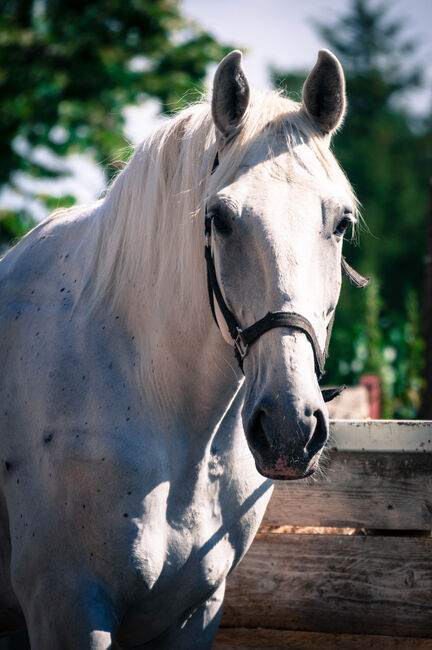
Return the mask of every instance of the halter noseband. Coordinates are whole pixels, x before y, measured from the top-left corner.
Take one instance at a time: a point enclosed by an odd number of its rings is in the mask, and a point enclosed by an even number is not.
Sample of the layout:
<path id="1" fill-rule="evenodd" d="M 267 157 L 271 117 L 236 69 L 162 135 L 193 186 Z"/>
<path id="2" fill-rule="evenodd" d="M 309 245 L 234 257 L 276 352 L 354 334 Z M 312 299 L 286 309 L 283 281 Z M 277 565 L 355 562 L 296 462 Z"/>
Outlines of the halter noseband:
<path id="1" fill-rule="evenodd" d="M 313 349 L 315 365 L 315 370 L 318 380 L 323 376 L 325 361 L 328 355 L 328 350 L 335 313 L 334 311 L 328 326 L 324 351 L 321 350 L 313 327 L 309 320 L 297 313 L 281 311 L 268 313 L 249 327 L 242 329 L 234 314 L 228 307 L 224 299 L 218 283 L 211 247 L 212 217 L 205 212 L 205 257 L 207 269 L 207 281 L 210 306 L 215 323 L 219 327 L 216 315 L 214 302 L 215 298 L 225 321 L 229 332 L 234 342 L 234 352 L 240 368 L 243 373 L 243 360 L 247 355 L 250 347 L 266 332 L 274 328 L 287 327 L 301 331 L 306 335 Z M 365 288 L 369 283 L 369 278 L 365 278 L 350 267 L 342 255 L 341 264 L 342 272 L 347 276 L 352 284 L 359 288 Z M 324 401 L 329 401 L 341 393 L 345 386 L 322 390 Z M 219 163 L 218 154 L 216 154 L 211 174 L 215 171 Z"/>

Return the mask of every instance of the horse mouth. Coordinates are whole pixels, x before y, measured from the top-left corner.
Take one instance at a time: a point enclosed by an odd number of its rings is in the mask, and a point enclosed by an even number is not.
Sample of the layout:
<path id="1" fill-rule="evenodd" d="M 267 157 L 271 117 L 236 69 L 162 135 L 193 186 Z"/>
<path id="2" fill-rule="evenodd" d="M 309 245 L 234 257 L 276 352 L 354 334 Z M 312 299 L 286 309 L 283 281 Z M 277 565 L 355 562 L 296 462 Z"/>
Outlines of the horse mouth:
<path id="1" fill-rule="evenodd" d="M 273 463 L 263 462 L 262 459 L 254 455 L 255 465 L 258 472 L 265 477 L 275 480 L 289 480 L 291 481 L 304 479 L 312 475 L 317 470 L 317 465 L 316 461 L 311 467 L 304 468 L 280 459 Z"/>

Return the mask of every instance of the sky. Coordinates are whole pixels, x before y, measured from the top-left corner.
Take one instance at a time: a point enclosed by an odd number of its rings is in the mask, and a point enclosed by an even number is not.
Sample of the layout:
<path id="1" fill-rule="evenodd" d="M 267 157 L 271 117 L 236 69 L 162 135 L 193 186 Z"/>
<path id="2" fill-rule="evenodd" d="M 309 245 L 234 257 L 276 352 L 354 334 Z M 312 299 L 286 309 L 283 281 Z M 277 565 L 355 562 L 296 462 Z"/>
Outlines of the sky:
<path id="1" fill-rule="evenodd" d="M 333 23 L 339 15 L 344 14 L 351 4 L 350 0 L 265 0 L 182 0 L 181 5 L 184 14 L 198 23 L 221 41 L 247 50 L 244 59 L 244 67 L 252 86 L 261 90 L 269 87 L 268 70 L 269 65 L 282 68 L 309 69 L 314 65 L 318 50 L 328 46 L 314 27 L 314 21 Z M 432 84 L 432 0 L 386 0 L 391 9 L 389 15 L 403 20 L 406 35 L 414 38 L 418 45 L 417 57 L 427 69 L 429 88 Z M 432 92 L 425 93 L 424 100 L 431 102 Z"/>
<path id="2" fill-rule="evenodd" d="M 272 66 L 287 69 L 309 70 L 313 67 L 318 51 L 328 46 L 314 27 L 314 21 L 333 23 L 339 15 L 346 13 L 351 4 L 350 0 L 180 0 L 182 14 L 195 21 L 223 43 L 241 49 L 244 53 L 243 65 L 251 86 L 259 91 L 270 88 L 268 69 Z M 411 96 L 417 113 L 425 112 L 432 107 L 432 0 L 386 0 L 391 8 L 389 16 L 403 20 L 405 36 L 414 39 L 418 47 L 415 58 L 425 70 L 425 87 Z M 149 102 L 144 110 L 131 107 L 127 112 L 126 134 L 135 143 L 141 141 L 153 130 L 158 110 L 158 102 Z M 208 68 L 207 83 L 211 87 L 216 64 Z"/>
<path id="3" fill-rule="evenodd" d="M 251 87 L 262 90 L 270 87 L 268 72 L 269 65 L 284 69 L 312 69 L 318 50 L 327 46 L 314 27 L 313 20 L 333 23 L 338 15 L 345 13 L 351 0 L 180 0 L 181 12 L 210 32 L 221 42 L 243 50 L 245 54 L 243 62 Z M 418 45 L 416 57 L 426 71 L 426 84 L 423 90 L 412 94 L 410 99 L 416 112 L 425 112 L 432 107 L 432 0 L 388 0 L 392 17 L 403 19 L 406 36 L 413 37 Z M 100 170 L 85 156 L 75 156 L 67 162 L 72 174 L 67 180 L 42 186 L 38 185 L 38 190 L 61 194 L 68 193 L 76 194 L 78 202 L 85 203 L 97 198 L 104 186 L 104 179 Z M 160 118 L 158 114 L 159 106 L 157 101 L 149 100 L 144 106 L 126 108 L 126 135 L 134 143 L 139 142 L 152 132 Z M 19 208 L 19 203 L 23 199 L 8 192 L 0 196 L 0 207 Z M 35 216 L 42 219 L 45 215 L 45 208 L 29 199 Z M 208 83 L 210 87 L 216 66 L 211 66 L 208 71 Z M 30 191 L 33 183 L 23 179 L 24 183 Z"/>

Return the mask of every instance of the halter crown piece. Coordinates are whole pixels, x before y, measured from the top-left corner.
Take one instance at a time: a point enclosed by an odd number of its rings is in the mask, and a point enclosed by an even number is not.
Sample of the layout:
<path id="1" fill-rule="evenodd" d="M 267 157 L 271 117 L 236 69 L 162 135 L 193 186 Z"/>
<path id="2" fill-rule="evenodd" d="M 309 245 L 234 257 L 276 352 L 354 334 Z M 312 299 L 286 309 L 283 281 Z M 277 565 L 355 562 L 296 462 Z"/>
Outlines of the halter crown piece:
<path id="1" fill-rule="evenodd" d="M 249 327 L 242 329 L 235 316 L 226 304 L 218 283 L 211 247 L 212 217 L 205 213 L 205 257 L 207 269 L 207 281 L 210 306 L 215 323 L 219 327 L 215 312 L 214 297 L 225 321 L 229 332 L 234 342 L 234 352 L 240 368 L 243 373 L 243 360 L 247 355 L 250 347 L 266 332 L 274 328 L 287 327 L 301 331 L 306 335 L 313 349 L 315 364 L 315 372 L 319 381 L 324 373 L 325 361 L 328 355 L 328 350 L 335 313 L 333 315 L 328 326 L 324 351 L 320 347 L 313 327 L 309 320 L 297 313 L 281 311 L 268 313 Z M 365 278 L 349 266 L 343 256 L 341 262 L 342 271 L 356 288 L 365 288 L 369 283 L 369 278 Z M 345 386 L 321 390 L 324 401 L 328 402 L 341 393 Z M 219 165 L 218 154 L 216 154 L 212 170 L 212 174 Z"/>

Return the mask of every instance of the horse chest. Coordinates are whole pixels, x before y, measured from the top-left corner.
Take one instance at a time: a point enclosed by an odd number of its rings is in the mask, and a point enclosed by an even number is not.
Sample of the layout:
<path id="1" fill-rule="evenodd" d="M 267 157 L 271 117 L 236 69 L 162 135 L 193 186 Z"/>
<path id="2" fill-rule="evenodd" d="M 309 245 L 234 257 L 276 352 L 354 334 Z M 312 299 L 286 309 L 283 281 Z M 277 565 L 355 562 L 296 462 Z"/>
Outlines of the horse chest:
<path id="1" fill-rule="evenodd" d="M 141 566 L 146 567 L 156 563 L 158 568 L 157 588 L 171 588 L 176 582 L 182 585 L 183 592 L 186 583 L 191 597 L 195 598 L 200 594 L 210 592 L 221 583 L 231 568 L 241 557 L 251 542 L 262 514 L 262 504 L 254 504 L 245 512 L 240 515 L 244 497 L 232 479 L 225 476 L 214 477 L 210 465 L 210 474 L 195 482 L 184 480 L 179 484 L 173 483 L 159 489 L 159 498 L 152 494 L 148 502 L 148 508 L 139 524 L 134 550 Z M 143 578 L 147 583 L 148 577 L 143 574 Z M 156 537 L 159 545 L 153 544 Z"/>
<path id="2" fill-rule="evenodd" d="M 159 486 L 147 500 L 148 509 L 141 521 L 137 523 L 137 535 L 134 546 L 134 565 L 141 568 L 141 573 L 138 603 L 126 617 L 122 630 L 122 638 L 127 641 L 129 633 L 133 636 L 139 628 L 143 635 L 156 634 L 167 619 L 178 620 L 189 615 L 195 608 L 212 594 L 225 579 L 229 571 L 241 558 L 251 543 L 263 514 L 271 491 L 269 483 L 251 474 L 247 480 L 225 473 L 220 474 L 220 465 L 215 458 L 211 458 L 207 467 L 207 473 L 202 472 L 198 479 Z M 215 464 L 219 465 L 219 471 L 215 471 Z"/>

